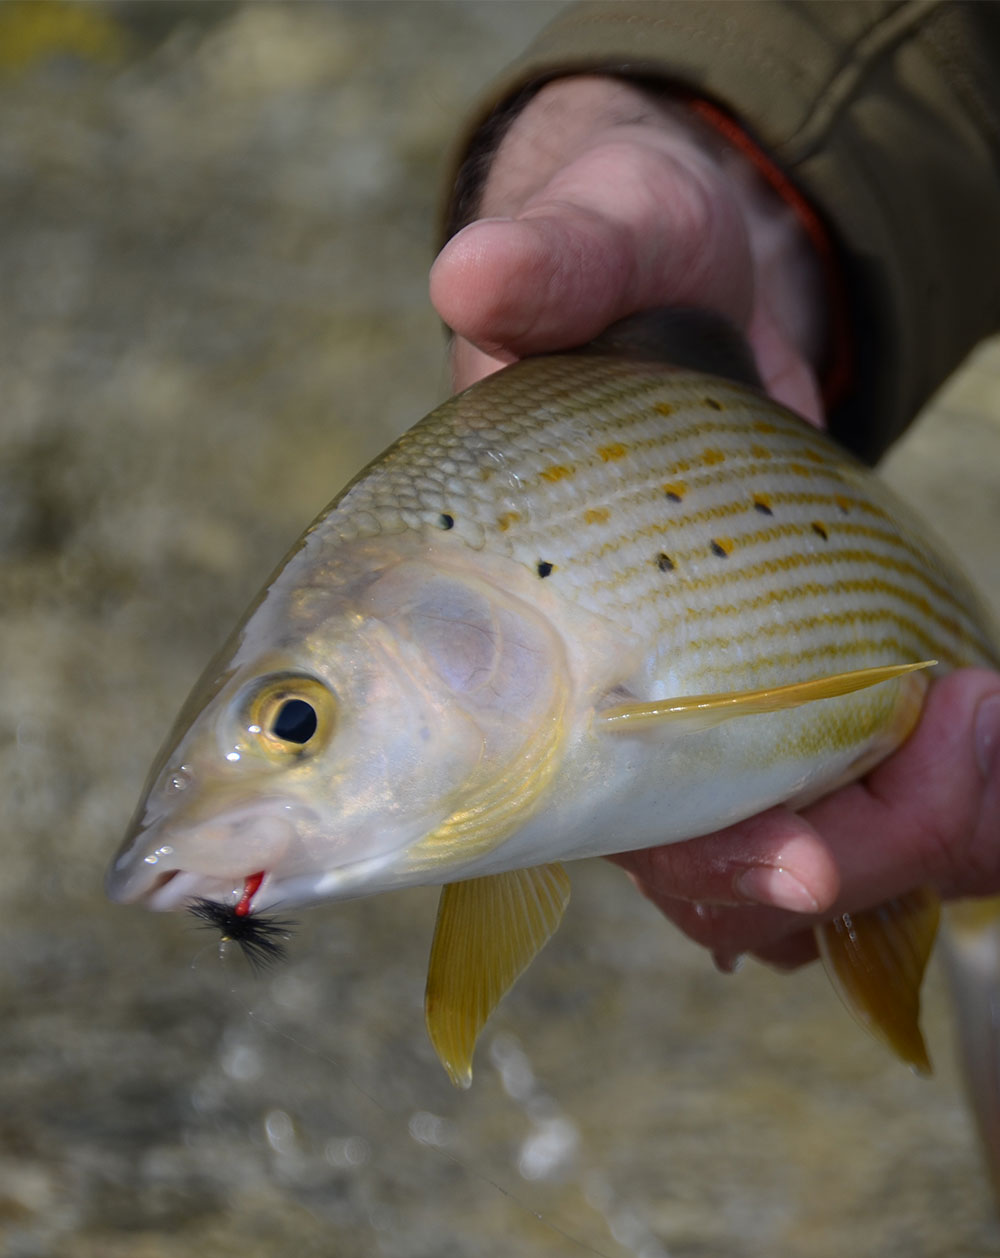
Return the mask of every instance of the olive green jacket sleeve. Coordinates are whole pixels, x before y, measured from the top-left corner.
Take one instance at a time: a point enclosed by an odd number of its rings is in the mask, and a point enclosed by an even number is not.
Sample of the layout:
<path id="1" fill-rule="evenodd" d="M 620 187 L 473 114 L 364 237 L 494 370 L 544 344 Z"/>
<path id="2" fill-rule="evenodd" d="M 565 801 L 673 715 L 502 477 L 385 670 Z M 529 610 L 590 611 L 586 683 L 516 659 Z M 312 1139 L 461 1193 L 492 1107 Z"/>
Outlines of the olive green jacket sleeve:
<path id="1" fill-rule="evenodd" d="M 703 98 L 726 110 L 804 194 L 827 226 L 846 288 L 853 353 L 852 386 L 829 418 L 836 436 L 873 461 L 911 420 L 918 409 L 979 340 L 1000 327 L 1000 5 L 991 0 L 966 3 L 911 0 L 724 0 L 716 2 L 605 0 L 569 6 L 501 80 L 475 120 L 452 201 L 450 221 L 457 225 L 473 216 L 478 176 L 507 115 L 544 81 L 576 72 L 595 71 L 648 80 Z"/>

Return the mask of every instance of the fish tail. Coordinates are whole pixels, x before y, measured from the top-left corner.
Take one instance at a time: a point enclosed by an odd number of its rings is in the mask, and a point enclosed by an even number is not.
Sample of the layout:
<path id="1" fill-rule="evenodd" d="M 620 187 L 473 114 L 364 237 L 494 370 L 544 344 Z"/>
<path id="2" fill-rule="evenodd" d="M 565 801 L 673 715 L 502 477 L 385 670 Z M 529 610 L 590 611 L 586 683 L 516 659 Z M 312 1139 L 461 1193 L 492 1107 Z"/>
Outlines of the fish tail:
<path id="1" fill-rule="evenodd" d="M 942 944 L 956 1016 L 958 1045 L 970 1107 L 975 1118 L 996 1197 L 1000 1203 L 1000 897 L 949 905 L 946 914 L 946 928 L 942 933 Z"/>

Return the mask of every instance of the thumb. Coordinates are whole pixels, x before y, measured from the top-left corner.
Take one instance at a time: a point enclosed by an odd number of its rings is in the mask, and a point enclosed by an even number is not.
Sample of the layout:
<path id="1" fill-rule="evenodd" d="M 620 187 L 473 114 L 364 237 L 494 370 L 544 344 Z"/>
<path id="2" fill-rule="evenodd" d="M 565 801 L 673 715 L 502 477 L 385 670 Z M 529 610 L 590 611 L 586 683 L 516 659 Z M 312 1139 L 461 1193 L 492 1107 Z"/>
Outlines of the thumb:
<path id="1" fill-rule="evenodd" d="M 500 359 L 567 347 L 591 339 L 609 324 L 636 310 L 663 304 L 694 304 L 718 310 L 740 325 L 748 323 L 752 300 L 752 264 L 742 215 L 724 180 L 699 152 L 676 138 L 656 136 L 655 140 L 619 138 L 597 144 L 560 171 L 514 217 L 482 219 L 467 226 L 446 245 L 431 271 L 431 298 L 441 316 L 459 336 Z"/>

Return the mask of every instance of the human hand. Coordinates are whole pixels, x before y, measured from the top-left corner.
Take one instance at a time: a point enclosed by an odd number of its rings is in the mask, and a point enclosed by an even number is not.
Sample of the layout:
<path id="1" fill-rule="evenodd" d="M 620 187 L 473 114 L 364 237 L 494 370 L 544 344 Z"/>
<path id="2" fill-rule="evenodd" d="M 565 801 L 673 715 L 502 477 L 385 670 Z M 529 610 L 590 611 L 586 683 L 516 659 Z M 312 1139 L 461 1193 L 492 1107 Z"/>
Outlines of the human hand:
<path id="1" fill-rule="evenodd" d="M 481 195 L 477 218 L 448 242 L 431 270 L 431 297 L 443 319 L 454 330 L 453 365 L 456 386 L 464 387 L 519 356 L 581 344 L 627 314 L 656 306 L 692 304 L 719 311 L 748 333 L 767 391 L 814 422 L 822 424 L 822 409 L 813 363 L 821 357 L 825 332 L 821 277 L 812 250 L 792 211 L 766 186 L 749 161 L 682 104 L 658 99 L 614 79 L 579 77 L 547 84 L 515 119 L 496 154 Z"/>
<path id="2" fill-rule="evenodd" d="M 1000 886 L 1000 674 L 981 670 L 961 670 L 932 685 L 918 728 L 903 747 L 864 778 L 829 795 L 798 814 L 780 806 L 704 838 L 610 858 L 628 870 L 643 893 L 692 938 L 712 950 L 720 967 L 727 970 L 746 952 L 788 969 L 817 956 L 810 926 L 845 912 L 859 912 L 919 886 L 934 885 L 945 898 L 996 894 Z"/>
<path id="3" fill-rule="evenodd" d="M 768 391 L 815 422 L 823 422 L 815 371 L 824 338 L 822 283 L 815 260 L 793 216 L 759 180 L 749 163 L 684 111 L 611 79 L 561 79 L 542 90 L 515 120 L 499 149 L 483 189 L 479 218 L 448 242 L 431 271 L 431 294 L 440 314 L 456 332 L 452 364 L 459 388 L 524 354 L 578 345 L 629 313 L 655 306 L 690 303 L 718 310 L 746 330 Z M 633 875 L 642 891 L 693 938 L 712 950 L 723 969 L 746 951 L 785 967 L 813 958 L 812 924 L 932 882 L 947 896 L 1000 891 L 1000 857 L 991 851 L 1000 816 L 1000 676 L 963 671 L 933 686 L 921 724 L 906 746 L 865 778 L 798 814 L 779 807 L 708 837 L 613 858 Z"/>

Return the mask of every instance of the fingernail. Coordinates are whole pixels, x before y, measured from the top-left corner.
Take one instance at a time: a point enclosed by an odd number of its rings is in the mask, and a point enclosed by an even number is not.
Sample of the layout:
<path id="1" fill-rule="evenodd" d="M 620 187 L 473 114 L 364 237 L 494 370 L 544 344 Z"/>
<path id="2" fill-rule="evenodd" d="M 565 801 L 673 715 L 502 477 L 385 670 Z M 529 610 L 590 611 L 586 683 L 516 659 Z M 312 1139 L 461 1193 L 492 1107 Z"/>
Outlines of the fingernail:
<path id="1" fill-rule="evenodd" d="M 977 709 L 974 727 L 975 744 L 978 764 L 983 777 L 988 779 L 992 774 L 1000 745 L 1000 695 L 995 695 L 981 701 Z"/>
<path id="2" fill-rule="evenodd" d="M 734 884 L 736 891 L 745 899 L 755 903 L 802 913 L 812 913 L 820 911 L 818 902 L 805 885 L 789 871 L 781 867 L 761 865 L 749 868 L 739 875 Z"/>

